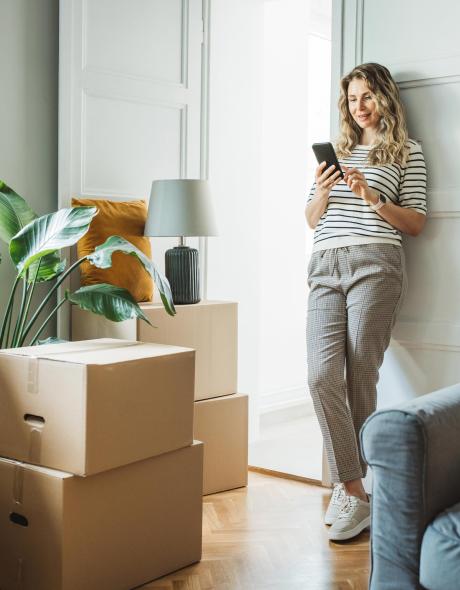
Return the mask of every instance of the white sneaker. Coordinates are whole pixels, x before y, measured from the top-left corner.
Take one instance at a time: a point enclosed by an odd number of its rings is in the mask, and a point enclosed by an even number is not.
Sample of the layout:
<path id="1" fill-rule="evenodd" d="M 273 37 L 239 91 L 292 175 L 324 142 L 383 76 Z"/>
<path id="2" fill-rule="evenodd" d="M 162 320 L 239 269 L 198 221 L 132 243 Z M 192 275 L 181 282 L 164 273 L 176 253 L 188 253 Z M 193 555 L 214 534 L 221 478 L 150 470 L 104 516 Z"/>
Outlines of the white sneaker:
<path id="1" fill-rule="evenodd" d="M 370 503 L 363 501 L 357 497 L 353 496 L 346 496 L 339 513 L 335 521 L 329 530 L 328 535 L 330 540 L 338 541 L 350 539 L 356 536 L 369 526 L 371 521 L 370 512 Z"/>
<path id="2" fill-rule="evenodd" d="M 334 485 L 333 492 L 326 512 L 324 518 L 324 523 L 327 525 L 332 525 L 336 519 L 340 511 L 340 508 L 345 498 L 345 491 L 344 487 L 342 483 Z"/>

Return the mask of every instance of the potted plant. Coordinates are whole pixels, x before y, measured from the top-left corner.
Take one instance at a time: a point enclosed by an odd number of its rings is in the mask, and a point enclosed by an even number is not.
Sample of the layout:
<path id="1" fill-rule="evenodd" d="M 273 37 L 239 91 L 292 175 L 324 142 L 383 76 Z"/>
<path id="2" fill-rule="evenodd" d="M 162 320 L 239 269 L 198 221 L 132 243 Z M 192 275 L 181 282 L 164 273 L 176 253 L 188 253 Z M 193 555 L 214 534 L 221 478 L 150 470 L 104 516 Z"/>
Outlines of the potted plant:
<path id="1" fill-rule="evenodd" d="M 10 257 L 17 271 L 3 315 L 0 325 L 0 348 L 12 348 L 38 344 L 44 329 L 62 306 L 69 303 L 77 305 L 81 308 L 103 316 L 113 321 L 121 321 L 134 317 L 138 317 L 150 323 L 128 290 L 107 283 L 83 287 L 72 293 L 66 290 L 48 316 L 43 317 L 43 312 L 49 300 L 58 293 L 58 288 L 83 261 L 87 260 L 99 268 L 111 268 L 112 254 L 117 251 L 136 257 L 151 276 L 159 291 L 164 307 L 168 314 L 175 315 L 175 310 L 169 283 L 146 255 L 128 241 L 118 236 L 111 236 L 90 254 L 81 258 L 68 267 L 65 260 L 61 260 L 60 251 L 75 244 L 88 230 L 92 219 L 97 213 L 96 207 L 84 207 L 64 208 L 52 213 L 38 217 L 25 200 L 0 180 L 0 239 L 8 244 Z M 45 296 L 38 304 L 34 300 L 35 285 L 39 282 L 53 283 Z M 46 342 L 58 340 L 53 337 Z"/>

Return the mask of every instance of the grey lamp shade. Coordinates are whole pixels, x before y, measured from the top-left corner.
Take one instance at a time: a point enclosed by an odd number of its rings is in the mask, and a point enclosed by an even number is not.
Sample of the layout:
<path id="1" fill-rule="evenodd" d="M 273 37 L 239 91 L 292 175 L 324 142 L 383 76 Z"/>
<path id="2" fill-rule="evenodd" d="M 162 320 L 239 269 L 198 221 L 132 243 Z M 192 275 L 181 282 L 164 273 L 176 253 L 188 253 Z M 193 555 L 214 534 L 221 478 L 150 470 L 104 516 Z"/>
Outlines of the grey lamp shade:
<path id="1" fill-rule="evenodd" d="M 174 236 L 217 236 L 217 231 L 208 182 L 204 180 L 179 179 L 159 180 L 153 181 L 152 185 L 147 218 L 144 234 L 151 237 Z"/>

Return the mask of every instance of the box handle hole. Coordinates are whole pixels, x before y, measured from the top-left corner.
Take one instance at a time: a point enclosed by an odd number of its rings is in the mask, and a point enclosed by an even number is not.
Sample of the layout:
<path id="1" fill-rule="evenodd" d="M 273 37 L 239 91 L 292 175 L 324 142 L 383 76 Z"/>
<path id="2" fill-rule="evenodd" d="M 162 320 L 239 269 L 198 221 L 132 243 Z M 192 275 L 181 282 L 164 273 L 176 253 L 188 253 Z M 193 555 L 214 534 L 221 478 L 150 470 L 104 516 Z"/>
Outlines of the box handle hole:
<path id="1" fill-rule="evenodd" d="M 21 526 L 26 527 L 28 526 L 28 519 L 22 515 L 15 512 L 11 512 L 13 513 L 10 513 L 10 521 Z"/>
<path id="2" fill-rule="evenodd" d="M 25 414 L 24 416 L 24 420 L 29 424 L 33 426 L 42 426 L 46 423 L 44 417 L 36 415 L 30 414 Z"/>

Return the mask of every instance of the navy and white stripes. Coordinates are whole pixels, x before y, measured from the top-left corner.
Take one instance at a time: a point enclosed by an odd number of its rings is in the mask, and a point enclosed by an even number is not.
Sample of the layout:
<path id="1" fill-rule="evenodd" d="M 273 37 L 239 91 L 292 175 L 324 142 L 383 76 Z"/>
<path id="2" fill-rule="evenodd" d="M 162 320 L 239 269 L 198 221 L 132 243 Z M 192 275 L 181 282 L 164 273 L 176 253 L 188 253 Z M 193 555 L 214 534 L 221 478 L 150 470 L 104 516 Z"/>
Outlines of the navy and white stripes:
<path id="1" fill-rule="evenodd" d="M 368 206 L 361 198 L 354 194 L 344 182 L 340 182 L 331 190 L 327 208 L 320 219 L 315 229 L 313 251 L 335 247 L 372 243 L 389 243 L 401 245 L 401 233 Z M 407 145 L 410 149 L 408 161 L 403 168 L 398 164 L 379 166 L 371 166 L 366 162 L 371 146 L 356 145 L 350 157 L 338 160 L 347 167 L 355 167 L 364 173 L 369 186 L 387 197 L 395 204 L 426 214 L 426 168 L 423 154 L 420 144 L 409 138 Z M 316 188 L 316 181 L 312 187 L 306 203 L 310 203 Z"/>

